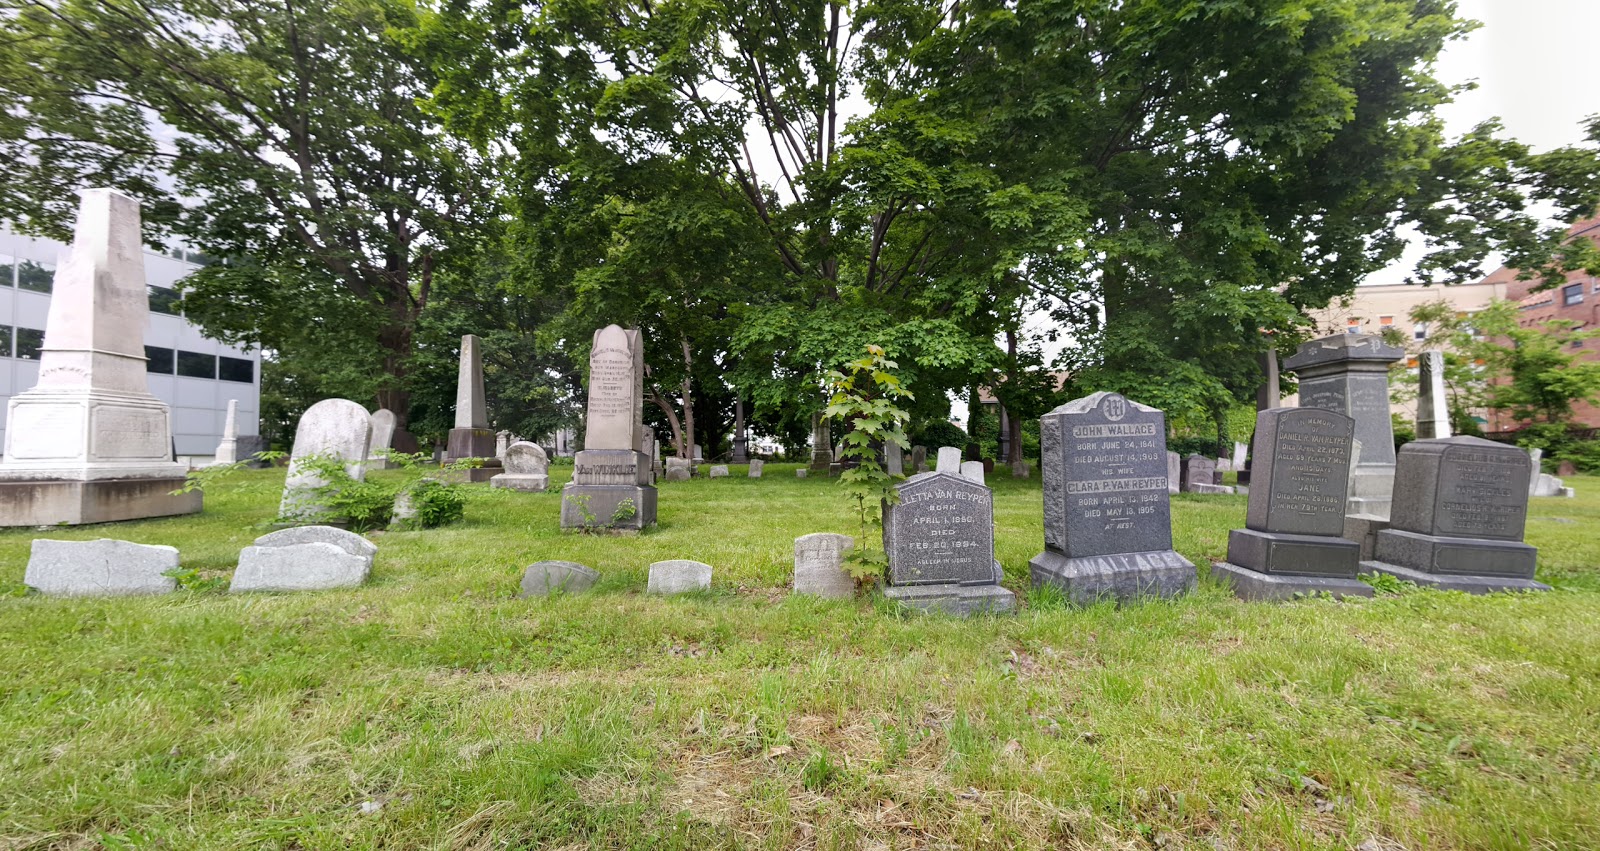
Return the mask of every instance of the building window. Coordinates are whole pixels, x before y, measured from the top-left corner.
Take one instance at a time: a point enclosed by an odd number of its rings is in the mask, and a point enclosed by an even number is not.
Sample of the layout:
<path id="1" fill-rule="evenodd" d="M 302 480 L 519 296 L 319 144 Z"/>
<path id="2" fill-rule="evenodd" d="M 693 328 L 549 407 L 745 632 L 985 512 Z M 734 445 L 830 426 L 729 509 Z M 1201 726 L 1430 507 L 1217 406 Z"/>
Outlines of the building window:
<path id="1" fill-rule="evenodd" d="M 179 350 L 177 354 L 177 375 L 197 378 L 216 379 L 216 356 Z"/>
<path id="2" fill-rule="evenodd" d="M 43 329 L 15 328 L 15 356 L 19 359 L 38 360 L 44 339 Z"/>
<path id="3" fill-rule="evenodd" d="M 220 380 L 244 383 L 254 383 L 254 364 L 251 360 L 222 356 L 220 356 Z"/>
<path id="4" fill-rule="evenodd" d="M 1584 301 L 1584 289 L 1582 284 L 1574 284 L 1563 287 L 1563 305 L 1568 306 L 1580 304 Z"/>
<path id="5" fill-rule="evenodd" d="M 151 312 L 178 316 L 180 312 L 177 307 L 179 296 L 174 290 L 165 287 L 147 286 L 149 308 Z"/>
<path id="6" fill-rule="evenodd" d="M 1424 322 L 1420 322 L 1415 325 L 1413 333 L 1415 340 L 1427 340 L 1428 328 L 1427 323 Z"/>
<path id="7" fill-rule="evenodd" d="M 22 260 L 17 264 L 17 287 L 23 289 L 44 293 L 48 293 L 52 291 L 54 268 L 53 264 Z"/>
<path id="8" fill-rule="evenodd" d="M 1390 314 L 1385 316 L 1380 316 L 1379 320 L 1380 326 L 1386 328 L 1391 327 L 1394 323 L 1394 317 Z"/>
<path id="9" fill-rule="evenodd" d="M 144 346 L 145 354 L 147 361 L 147 372 L 171 375 L 174 371 L 175 350 L 167 348 Z"/>
<path id="10" fill-rule="evenodd" d="M 0 326 L 0 356 L 7 357 L 13 357 L 13 328 L 10 326 Z"/>
<path id="11" fill-rule="evenodd" d="M 5 254 L 0 254 L 0 286 L 4 286 L 9 287 L 14 285 L 15 263 L 15 258 Z"/>
<path id="12" fill-rule="evenodd" d="M 1360 330 L 1361 320 L 1357 318 L 1351 318 L 1347 320 L 1346 334 L 1359 334 Z"/>

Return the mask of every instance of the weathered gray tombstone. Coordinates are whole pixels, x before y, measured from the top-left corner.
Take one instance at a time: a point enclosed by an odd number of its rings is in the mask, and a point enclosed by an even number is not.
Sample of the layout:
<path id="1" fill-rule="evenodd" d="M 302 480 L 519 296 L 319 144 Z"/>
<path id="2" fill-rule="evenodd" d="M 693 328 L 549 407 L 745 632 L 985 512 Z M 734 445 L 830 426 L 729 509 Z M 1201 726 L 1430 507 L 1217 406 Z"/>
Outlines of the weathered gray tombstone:
<path id="1" fill-rule="evenodd" d="M 954 475 L 961 475 L 962 455 L 960 448 L 946 446 L 938 449 L 936 460 L 935 472 L 948 473 Z"/>
<path id="2" fill-rule="evenodd" d="M 1526 451 L 1530 458 L 1532 474 L 1529 480 L 1528 491 L 1530 497 L 1535 496 L 1539 482 L 1539 477 L 1542 472 L 1542 457 L 1544 452 L 1543 448 L 1531 448 Z"/>
<path id="3" fill-rule="evenodd" d="M 1281 408 L 1258 412 L 1252 482 L 1247 511 L 1247 528 L 1230 531 L 1227 562 L 1213 565 L 1213 576 L 1231 585 L 1238 597 L 1254 600 L 1283 600 L 1301 593 L 1326 592 L 1336 596 L 1373 596 L 1373 589 L 1357 578 L 1360 547 L 1343 536 L 1354 420 L 1335 411 L 1313 408 Z"/>
<path id="4" fill-rule="evenodd" d="M 1172 549 L 1170 506 L 1164 412 L 1103 391 L 1065 404 L 1041 418 L 1041 460 L 1044 500 L 1045 550 L 1029 562 L 1033 585 L 1060 587 L 1074 603 L 1085 605 L 1105 598 L 1125 602 L 1147 597 L 1169 597 L 1192 590 L 1197 582 L 1195 566 Z"/>
<path id="5" fill-rule="evenodd" d="M 818 472 L 826 472 L 834 460 L 831 447 L 831 435 L 827 421 L 819 411 L 813 414 L 811 443 L 812 447 L 812 453 L 809 469 Z"/>
<path id="6" fill-rule="evenodd" d="M 889 440 L 884 446 L 885 471 L 891 476 L 904 476 L 904 453 L 902 448 L 899 444 Z"/>
<path id="7" fill-rule="evenodd" d="M 963 461 L 960 465 L 960 475 L 980 485 L 985 485 L 985 467 L 983 461 Z"/>
<path id="8" fill-rule="evenodd" d="M 24 584 L 47 596 L 87 597 L 94 596 L 124 596 L 168 593 L 177 589 L 176 579 L 170 574 L 179 567 L 179 550 L 170 546 L 147 545 L 112 539 L 77 541 L 34 539 L 24 577 Z"/>
<path id="9" fill-rule="evenodd" d="M 584 449 L 575 454 L 573 479 L 562 489 L 561 529 L 600 528 L 627 531 L 641 530 L 657 522 L 657 495 L 650 457 L 639 450 L 642 432 L 643 378 L 643 341 L 639 331 L 611 325 L 594 333 L 591 351 Z"/>
<path id="10" fill-rule="evenodd" d="M 1248 445 L 1242 442 L 1236 441 L 1233 444 L 1233 452 L 1230 460 L 1231 466 L 1231 471 L 1238 473 L 1244 471 L 1247 460 Z"/>
<path id="11" fill-rule="evenodd" d="M 1387 344 L 1376 334 L 1339 334 L 1303 343 L 1294 355 L 1284 361 L 1284 368 L 1298 374 L 1300 407 L 1334 411 L 1355 419 L 1354 438 L 1363 442 L 1364 452 L 1355 468 L 1345 513 L 1389 517 L 1394 483 L 1395 461 L 1388 381 L 1389 366 L 1404 357 L 1404 350 Z"/>
<path id="12" fill-rule="evenodd" d="M 288 522 L 313 522 L 327 510 L 317 502 L 316 490 L 329 484 L 318 474 L 304 467 L 306 460 L 318 456 L 342 459 L 347 474 L 358 481 L 364 479 L 371 429 L 370 416 L 363 406 L 350 400 L 328 399 L 314 404 L 304 412 L 297 426 L 279 512 L 279 519 Z"/>
<path id="13" fill-rule="evenodd" d="M 1166 453 L 1166 468 L 1167 488 L 1169 495 L 1180 493 L 1180 486 L 1182 478 L 1182 459 L 1177 452 L 1169 450 Z"/>
<path id="14" fill-rule="evenodd" d="M 1192 454 L 1183 460 L 1181 488 L 1184 492 L 1195 493 L 1215 493 L 1215 460 L 1196 454 Z"/>
<path id="15" fill-rule="evenodd" d="M 1416 435 L 1418 439 L 1442 439 L 1452 436 L 1444 378 L 1444 367 L 1443 352 L 1438 350 L 1428 350 L 1420 353 L 1418 359 L 1419 393 L 1417 403 Z"/>
<path id="16" fill-rule="evenodd" d="M 888 506 L 884 513 L 884 549 L 889 561 L 888 580 L 885 596 L 909 607 L 965 615 L 979 611 L 1010 612 L 1015 606 L 1014 595 L 1000 585 L 1004 573 L 994 557 L 994 533 L 992 493 L 988 488 L 959 475 L 935 471 L 911 477 L 899 486 L 900 503 Z"/>
<path id="17" fill-rule="evenodd" d="M 214 454 L 213 463 L 220 465 L 238 462 L 237 405 L 237 399 L 228 400 L 221 438 L 217 449 Z"/>
<path id="18" fill-rule="evenodd" d="M 647 585 L 647 593 L 667 595 L 709 590 L 712 574 L 712 567 L 700 562 L 689 560 L 667 560 L 650 564 Z"/>
<path id="19" fill-rule="evenodd" d="M 795 470 L 797 478 L 807 478 L 807 470 L 803 468 Z"/>
<path id="20" fill-rule="evenodd" d="M 1577 475 L 1578 471 L 1573 461 L 1564 459 L 1560 461 L 1557 468 L 1556 475 L 1563 478 Z"/>
<path id="21" fill-rule="evenodd" d="M 600 579 L 599 573 L 583 565 L 571 561 L 551 560 L 537 562 L 529 566 L 524 572 L 518 596 L 524 598 L 549 595 L 553 593 L 575 594 L 590 590 Z"/>
<path id="22" fill-rule="evenodd" d="M 1544 591 L 1550 587 L 1534 580 L 1537 549 L 1523 542 L 1527 511 L 1526 480 L 1531 474 L 1530 458 L 1519 449 L 1479 438 L 1465 436 L 1414 441 L 1403 446 L 1398 456 L 1395 503 L 1389 528 L 1378 532 L 1374 560 L 1363 563 L 1362 569 L 1387 574 L 1422 585 L 1481 594 L 1501 590 Z"/>
<path id="23" fill-rule="evenodd" d="M 793 593 L 832 598 L 849 598 L 854 596 L 856 585 L 854 578 L 843 569 L 844 554 L 854 546 L 854 539 L 850 536 L 832 533 L 813 533 L 796 538 L 794 546 L 794 565 Z"/>
<path id="24" fill-rule="evenodd" d="M 389 469 L 399 466 L 387 458 L 387 452 L 391 446 L 397 423 L 396 415 L 388 409 L 380 409 L 370 414 L 371 434 L 367 462 L 367 469 Z"/>
<path id="25" fill-rule="evenodd" d="M 548 487 L 548 474 L 549 460 L 543 448 L 529 441 L 517 441 L 508 445 L 504 454 L 503 471 L 490 479 L 491 488 L 502 488 L 525 492 L 544 492 Z"/>
<path id="26" fill-rule="evenodd" d="M 506 430 L 501 430 L 496 432 L 495 457 L 504 460 L 505 453 L 511 442 L 511 433 Z"/>
<path id="27" fill-rule="evenodd" d="M 1534 477 L 1531 495 L 1535 497 L 1556 497 L 1563 496 L 1566 489 L 1563 480 L 1555 476 L 1541 472 Z"/>
<path id="28" fill-rule="evenodd" d="M 912 452 L 912 475 L 927 472 L 927 447 L 918 445 L 913 447 Z"/>
<path id="29" fill-rule="evenodd" d="M 763 473 L 764 463 L 763 459 L 750 459 L 747 474 L 747 478 L 761 478 Z"/>
<path id="30" fill-rule="evenodd" d="M 139 202 L 107 188 L 82 190 L 70 254 L 54 274 L 35 386 L 9 397 L 0 474 L 0 526 L 73 525 L 195 513 L 202 509 L 201 491 L 174 493 L 185 485 L 188 466 L 174 461 L 170 408 L 148 390 L 144 336 L 149 320 Z M 18 371 L 7 382 L 16 382 L 26 372 Z"/>
<path id="31" fill-rule="evenodd" d="M 500 463 L 495 453 L 495 432 L 489 428 L 482 369 L 482 340 L 474 334 L 462 336 L 458 368 L 458 387 L 455 408 L 455 426 L 448 434 L 446 459 L 451 462 L 474 459 L 480 462 L 480 466 L 452 473 L 450 478 L 473 482 L 485 482 L 498 472 Z"/>
<path id="32" fill-rule="evenodd" d="M 368 577 L 377 547 L 360 535 L 345 530 L 327 526 L 305 526 L 280 530 L 257 538 L 252 546 L 242 549 L 229 592 L 322 590 L 360 586 Z"/>
<path id="33" fill-rule="evenodd" d="M 688 481 L 692 476 L 692 463 L 687 459 L 675 457 L 666 458 L 666 471 L 665 480 L 669 482 L 678 481 Z"/>
<path id="34" fill-rule="evenodd" d="M 728 465 L 712 465 L 709 471 L 709 478 L 721 478 L 730 476 L 730 471 Z"/>

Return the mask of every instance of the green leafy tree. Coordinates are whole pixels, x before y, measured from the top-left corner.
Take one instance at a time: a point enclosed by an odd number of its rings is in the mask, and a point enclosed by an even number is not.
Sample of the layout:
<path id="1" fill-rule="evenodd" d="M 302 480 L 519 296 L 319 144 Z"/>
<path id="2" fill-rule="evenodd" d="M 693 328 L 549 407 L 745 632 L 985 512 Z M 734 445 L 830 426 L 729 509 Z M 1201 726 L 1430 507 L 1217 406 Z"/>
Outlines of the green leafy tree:
<path id="1" fill-rule="evenodd" d="M 88 185 L 114 186 L 144 201 L 148 239 L 158 247 L 173 234 L 223 262 L 209 266 L 185 280 L 184 310 L 214 337 L 327 360 L 346 353 L 334 336 L 372 341 L 367 380 L 377 403 L 394 411 L 404 425 L 408 412 L 405 372 L 417 320 L 428 304 L 433 274 L 469 250 L 497 195 L 486 182 L 483 162 L 420 107 L 438 81 L 394 36 L 416 25 L 417 6 L 405 0 L 339 0 L 311 5 L 285 0 L 0 0 L 0 214 L 29 233 L 61 237 L 72 214 L 73 190 Z"/>
<path id="2" fill-rule="evenodd" d="M 905 449 L 911 448 L 903 432 L 910 415 L 898 405 L 901 399 L 914 399 L 894 371 L 899 365 L 886 358 L 883 347 L 867 344 L 864 355 L 828 373 L 830 399 L 824 415 L 846 426 L 840 462 L 855 462 L 842 471 L 840 484 L 855 503 L 860 523 L 860 538 L 847 560 L 847 568 L 860 584 L 881 575 L 887 564 L 885 552 L 872 550 L 869 529 L 881 529 L 883 508 L 899 503 L 898 476 L 891 475 L 878 463 L 878 451 L 891 443 Z"/>

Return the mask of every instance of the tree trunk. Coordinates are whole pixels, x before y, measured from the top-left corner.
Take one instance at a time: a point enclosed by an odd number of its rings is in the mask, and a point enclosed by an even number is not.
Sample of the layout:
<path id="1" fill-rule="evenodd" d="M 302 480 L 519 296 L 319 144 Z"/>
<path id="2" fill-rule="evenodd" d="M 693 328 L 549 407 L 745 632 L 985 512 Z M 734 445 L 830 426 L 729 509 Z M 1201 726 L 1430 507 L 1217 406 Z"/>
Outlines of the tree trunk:
<path id="1" fill-rule="evenodd" d="M 664 413 L 672 430 L 672 443 L 676 457 L 683 458 L 688 457 L 684 450 L 683 429 L 678 416 L 666 399 L 659 387 L 652 387 L 651 399 Z"/>
<path id="2" fill-rule="evenodd" d="M 1022 425 L 1019 419 L 1006 409 L 1002 402 L 1003 417 L 1005 421 L 1009 446 L 1007 456 L 1002 462 L 1014 467 L 1023 460 L 1022 437 Z M 1008 379 L 1014 391 L 1020 387 L 1020 373 L 1017 356 L 1017 334 L 1015 328 L 1006 328 L 1007 349 L 1009 358 L 1009 370 Z"/>
<path id="3" fill-rule="evenodd" d="M 693 460 L 693 450 L 695 435 L 692 389 L 692 350 L 687 338 L 680 337 L 680 341 L 685 371 L 681 387 L 681 402 L 683 410 L 684 453 L 683 457 Z"/>

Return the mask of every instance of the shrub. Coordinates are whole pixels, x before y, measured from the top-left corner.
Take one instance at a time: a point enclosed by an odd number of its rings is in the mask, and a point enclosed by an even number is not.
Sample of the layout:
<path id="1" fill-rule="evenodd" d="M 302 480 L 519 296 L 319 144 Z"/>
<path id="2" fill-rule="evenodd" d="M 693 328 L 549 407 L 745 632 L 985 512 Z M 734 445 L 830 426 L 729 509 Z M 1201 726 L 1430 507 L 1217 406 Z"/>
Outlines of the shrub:
<path id="1" fill-rule="evenodd" d="M 943 420 L 921 422 L 912 429 L 909 436 L 910 443 L 927 447 L 932 451 L 944 446 L 957 447 L 964 451 L 970 439 L 966 432 L 954 424 Z"/>
<path id="2" fill-rule="evenodd" d="M 463 519 L 465 502 L 459 487 L 425 477 L 411 485 L 409 491 L 411 502 L 416 514 L 416 525 L 424 529 L 447 525 Z"/>

